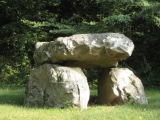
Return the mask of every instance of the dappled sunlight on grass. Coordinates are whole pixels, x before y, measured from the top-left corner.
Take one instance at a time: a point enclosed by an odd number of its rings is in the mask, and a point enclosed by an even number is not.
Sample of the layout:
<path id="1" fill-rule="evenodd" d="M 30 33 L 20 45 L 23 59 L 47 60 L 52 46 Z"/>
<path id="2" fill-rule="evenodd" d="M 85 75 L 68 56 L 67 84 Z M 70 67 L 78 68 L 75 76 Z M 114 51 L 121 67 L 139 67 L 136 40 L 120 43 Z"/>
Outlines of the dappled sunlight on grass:
<path id="1" fill-rule="evenodd" d="M 15 120 L 22 120 L 20 119 L 27 120 L 49 120 L 53 119 L 62 120 L 150 120 L 150 119 L 154 120 L 158 120 L 160 115 L 160 90 L 158 89 L 147 89 L 146 91 L 146 95 L 148 99 L 149 103 L 148 105 L 140 105 L 136 103 L 132 104 L 127 104 L 112 106 L 107 106 L 105 105 L 101 106 L 96 104 L 92 105 L 89 105 L 88 109 L 86 110 L 81 110 L 78 108 L 67 108 L 63 109 L 53 108 L 45 109 L 47 108 L 29 108 L 23 107 L 24 91 L 24 87 L 11 87 L 5 86 L 7 87 L 1 87 L 0 90 L 0 115 L 1 113 L 0 119 L 6 120 L 10 119 Z M 97 94 L 97 90 L 91 89 L 91 95 L 96 96 Z"/>

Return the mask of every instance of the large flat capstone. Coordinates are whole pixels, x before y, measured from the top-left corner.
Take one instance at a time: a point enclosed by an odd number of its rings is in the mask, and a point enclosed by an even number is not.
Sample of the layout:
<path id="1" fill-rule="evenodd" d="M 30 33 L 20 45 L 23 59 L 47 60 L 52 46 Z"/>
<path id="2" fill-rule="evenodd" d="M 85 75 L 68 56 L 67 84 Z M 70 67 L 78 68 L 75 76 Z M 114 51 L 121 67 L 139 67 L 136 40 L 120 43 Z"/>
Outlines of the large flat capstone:
<path id="1" fill-rule="evenodd" d="M 117 33 L 102 33 L 100 34 L 79 34 L 67 37 L 60 37 L 55 40 L 56 41 L 46 42 L 37 42 L 36 45 L 36 49 L 34 55 L 34 59 L 37 66 L 38 66 L 44 63 L 57 63 L 66 66 L 74 66 L 84 68 L 102 68 L 113 67 L 117 65 L 118 61 L 124 60 L 130 56 L 131 56 L 134 46 L 133 42 L 128 38 L 125 35 Z"/>

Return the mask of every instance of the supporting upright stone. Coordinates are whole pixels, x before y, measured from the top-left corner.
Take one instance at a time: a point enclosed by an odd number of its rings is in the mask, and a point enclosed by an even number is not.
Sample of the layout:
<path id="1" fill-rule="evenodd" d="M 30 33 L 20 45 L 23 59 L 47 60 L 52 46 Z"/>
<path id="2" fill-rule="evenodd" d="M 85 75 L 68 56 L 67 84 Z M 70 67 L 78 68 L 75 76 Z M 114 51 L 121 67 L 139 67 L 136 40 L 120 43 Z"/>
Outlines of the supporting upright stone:
<path id="1" fill-rule="evenodd" d="M 26 91 L 26 96 L 24 104 L 26 106 L 48 107 L 57 107 L 61 108 L 71 106 L 77 106 L 83 109 L 86 109 L 89 99 L 90 93 L 87 81 L 87 79 L 84 74 L 80 68 L 73 68 L 50 64 L 45 64 L 43 65 L 38 67 L 34 69 L 34 71 L 30 74 L 29 79 L 29 80 Z"/>
<path id="2" fill-rule="evenodd" d="M 132 71 L 127 68 L 110 68 L 112 69 L 107 69 L 102 72 L 98 81 L 98 100 L 100 104 L 117 104 L 127 102 L 133 102 L 135 101 L 141 104 L 147 104 L 148 102 L 145 95 L 144 90 L 144 88 L 140 79 L 134 75 Z"/>

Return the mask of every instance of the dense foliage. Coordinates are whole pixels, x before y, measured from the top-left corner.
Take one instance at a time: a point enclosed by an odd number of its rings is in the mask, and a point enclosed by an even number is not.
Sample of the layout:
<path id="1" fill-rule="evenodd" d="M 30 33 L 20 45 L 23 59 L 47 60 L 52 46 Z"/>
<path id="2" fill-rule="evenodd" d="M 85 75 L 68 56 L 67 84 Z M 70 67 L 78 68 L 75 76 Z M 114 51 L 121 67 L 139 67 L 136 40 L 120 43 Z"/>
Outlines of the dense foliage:
<path id="1" fill-rule="evenodd" d="M 50 41 L 54 39 L 59 36 L 66 36 L 79 33 L 90 33 L 113 32 L 119 32 L 124 34 L 133 40 L 135 45 L 135 49 L 132 56 L 126 61 L 122 61 L 119 65 L 123 67 L 128 67 L 134 71 L 142 80 L 145 85 L 150 86 L 156 86 L 160 85 L 160 65 L 159 61 L 160 57 L 160 50 L 158 49 L 160 46 L 158 43 L 160 39 L 160 4 L 159 0 L 0 0 L 0 63 L 0 81 L 14 84 L 22 84 L 26 82 L 27 76 L 34 65 L 33 57 L 34 45 L 37 41 Z M 93 70 L 89 71 L 96 74 Z M 90 80 L 92 78 L 90 74 Z"/>

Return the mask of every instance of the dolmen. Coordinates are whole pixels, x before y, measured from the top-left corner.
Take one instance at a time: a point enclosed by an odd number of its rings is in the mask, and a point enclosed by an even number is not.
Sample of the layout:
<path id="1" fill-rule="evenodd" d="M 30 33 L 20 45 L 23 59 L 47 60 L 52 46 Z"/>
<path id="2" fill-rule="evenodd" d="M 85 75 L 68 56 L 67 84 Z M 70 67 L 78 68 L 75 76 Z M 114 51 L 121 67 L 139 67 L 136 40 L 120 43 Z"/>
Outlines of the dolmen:
<path id="1" fill-rule="evenodd" d="M 87 109 L 88 103 L 90 96 L 90 92 L 89 87 L 86 76 L 84 74 L 82 69 L 94 68 L 95 69 L 102 69 L 102 72 L 99 77 L 98 84 L 98 103 L 111 105 L 128 102 L 134 102 L 136 101 L 140 104 L 147 104 L 148 102 L 145 95 L 144 90 L 143 84 L 139 78 L 135 76 L 133 72 L 127 68 L 117 68 L 118 62 L 126 59 L 131 56 L 134 49 L 134 44 L 129 38 L 122 34 L 118 33 L 103 33 L 99 34 L 80 34 L 74 35 L 67 37 L 59 37 L 53 41 L 47 42 L 37 42 L 35 46 L 35 51 L 33 56 L 36 66 L 34 70 L 30 74 L 28 83 L 26 88 L 24 104 L 25 106 L 48 107 L 55 107 L 62 108 L 67 107 L 76 106 L 82 109 Z"/>

